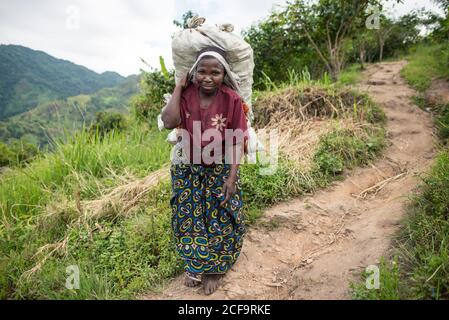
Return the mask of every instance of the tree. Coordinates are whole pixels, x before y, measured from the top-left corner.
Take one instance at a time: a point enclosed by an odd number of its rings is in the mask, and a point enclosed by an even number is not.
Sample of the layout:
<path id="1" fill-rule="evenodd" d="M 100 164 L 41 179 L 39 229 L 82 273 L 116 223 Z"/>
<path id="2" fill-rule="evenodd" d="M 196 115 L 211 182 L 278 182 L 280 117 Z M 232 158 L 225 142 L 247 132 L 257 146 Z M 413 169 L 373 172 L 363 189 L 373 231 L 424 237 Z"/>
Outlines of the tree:
<path id="1" fill-rule="evenodd" d="M 187 11 L 187 12 L 182 15 L 182 17 L 181 21 L 175 20 L 173 20 L 173 24 L 179 27 L 184 29 L 188 28 L 188 20 L 194 17 L 199 15 L 190 10 Z"/>
<path id="2" fill-rule="evenodd" d="M 254 84 L 256 88 L 263 89 L 265 76 L 266 75 L 275 82 L 281 82 L 287 79 L 289 70 L 296 70 L 300 71 L 306 68 L 315 76 L 323 70 L 321 64 L 317 59 L 316 54 L 308 45 L 308 41 L 299 32 L 291 32 L 288 30 L 289 22 L 284 15 L 277 12 L 272 12 L 269 17 L 258 23 L 253 25 L 242 33 L 244 38 L 251 46 L 254 52 L 255 69 L 254 72 Z"/>
<path id="3" fill-rule="evenodd" d="M 377 55 L 378 47 L 377 42 L 373 30 L 365 29 L 355 34 L 354 35 L 352 41 L 353 48 L 352 51 L 353 57 L 349 56 L 348 60 L 352 58 L 352 61 L 358 61 L 360 64 L 362 70 L 366 69 L 365 68 L 365 63 L 373 61 L 376 53 Z"/>
<path id="4" fill-rule="evenodd" d="M 445 12 L 447 15 L 449 12 L 449 0 L 433 0 L 433 2 L 439 5 Z"/>
<path id="5" fill-rule="evenodd" d="M 368 6 L 376 6 L 381 7 L 381 0 L 321 0 L 312 4 L 307 3 L 303 0 L 296 0 L 288 5 L 284 13 L 291 24 L 288 29 L 297 32 L 298 29 L 303 32 L 331 76 L 333 80 L 337 80 L 340 73 L 346 61 L 346 54 L 345 47 L 348 41 L 358 28 L 363 28 L 368 15 L 367 10 Z"/>
<path id="6" fill-rule="evenodd" d="M 113 130 L 119 130 L 117 131 L 123 130 L 126 126 L 126 121 L 124 115 L 120 113 L 116 112 L 106 112 L 102 111 L 96 113 L 95 121 L 91 125 L 89 129 L 91 133 L 98 133 L 101 138 L 107 133 Z"/>
<path id="7" fill-rule="evenodd" d="M 144 121 L 156 119 L 157 115 L 161 112 L 161 108 L 163 107 L 165 102 L 164 95 L 168 93 L 172 93 L 175 87 L 174 70 L 168 71 L 166 75 L 160 71 L 152 68 L 151 71 L 147 71 L 141 70 L 141 80 L 140 84 L 141 90 L 140 94 L 133 97 L 131 103 L 132 107 L 131 109 L 135 119 Z"/>
<path id="8" fill-rule="evenodd" d="M 379 17 L 380 23 L 379 28 L 375 30 L 379 48 L 379 61 L 381 62 L 383 61 L 384 51 L 385 42 L 389 35 L 393 30 L 396 26 L 391 19 L 387 18 L 384 14 Z"/>

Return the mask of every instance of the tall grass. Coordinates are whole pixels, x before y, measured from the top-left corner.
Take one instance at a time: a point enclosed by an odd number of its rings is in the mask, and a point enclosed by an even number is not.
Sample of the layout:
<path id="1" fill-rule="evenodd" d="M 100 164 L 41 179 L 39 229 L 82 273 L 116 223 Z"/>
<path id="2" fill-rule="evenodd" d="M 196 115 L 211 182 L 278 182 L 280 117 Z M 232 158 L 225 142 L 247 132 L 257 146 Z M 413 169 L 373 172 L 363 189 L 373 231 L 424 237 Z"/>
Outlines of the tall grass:
<path id="1" fill-rule="evenodd" d="M 28 299 L 102 299 L 131 298 L 146 290 L 154 288 L 181 271 L 181 265 L 174 249 L 171 227 L 171 209 L 169 205 L 172 185 L 167 180 L 150 191 L 145 201 L 130 215 L 105 216 L 95 220 L 78 219 L 82 211 L 71 203 L 81 200 L 101 198 L 108 190 L 123 183 L 122 179 L 142 177 L 169 161 L 170 145 L 165 141 L 166 133 L 147 130 L 145 126 L 134 124 L 126 132 L 111 132 L 102 138 L 82 133 L 64 143 L 58 143 L 53 153 L 44 155 L 24 168 L 11 171 L 1 177 L 0 196 L 0 251 L 0 298 Z M 284 155 L 280 156 L 278 170 L 272 175 L 259 175 L 261 164 L 241 166 L 241 176 L 245 199 L 244 213 L 249 224 L 256 222 L 263 209 L 291 197 L 313 192 L 339 178 L 345 169 L 367 163 L 382 151 L 385 141 L 381 111 L 367 101 L 366 108 L 348 106 L 348 112 L 355 112 L 357 120 L 364 123 L 364 129 L 356 134 L 338 127 L 319 139 L 314 158 L 317 162 L 310 170 L 301 168 Z M 70 290 L 65 287 L 66 267 L 76 264 L 80 271 L 80 289 Z M 304 72 L 301 76 L 292 73 L 290 82 L 306 87 L 310 80 Z M 322 88 L 330 94 L 338 94 L 333 86 L 329 85 Z M 25 272 L 36 266 L 40 267 L 33 274 Z"/>
<path id="2" fill-rule="evenodd" d="M 443 145 L 432 168 L 423 179 L 418 194 L 412 197 L 411 202 L 407 209 L 407 217 L 403 222 L 400 232 L 396 235 L 393 256 L 383 260 L 380 266 L 380 288 L 376 290 L 368 290 L 364 284 L 367 274 L 362 274 L 362 282 L 352 283 L 352 295 L 356 299 L 449 299 L 449 151 L 448 147 Z M 445 44 L 429 46 L 418 46 L 407 58 L 410 62 L 401 72 L 409 84 L 419 91 L 417 101 L 419 106 L 425 107 L 424 93 L 429 87 L 433 78 L 439 76 L 449 78 L 449 69 L 443 66 L 449 66 L 449 47 Z M 449 105 L 433 107 L 435 114 L 434 119 L 442 142 L 447 144 L 449 120 Z"/>
<path id="3" fill-rule="evenodd" d="M 362 282 L 352 284 L 352 294 L 355 299 L 449 299 L 449 167 L 449 150 L 445 149 L 440 152 L 432 169 L 424 179 L 420 189 L 420 193 L 412 199 L 412 203 L 408 206 L 408 216 L 404 221 L 400 232 L 395 239 L 395 250 L 393 259 L 384 259 L 380 266 L 380 286 L 378 290 L 370 290 L 365 287 L 366 274 L 362 274 Z"/>
<path id="4" fill-rule="evenodd" d="M 433 78 L 438 77 L 444 77 L 449 78 L 449 46 L 446 44 L 428 45 L 422 44 L 412 49 L 410 54 L 405 58 L 408 60 L 408 64 L 402 69 L 401 74 L 409 84 L 421 93 L 428 89 Z"/>
<path id="5" fill-rule="evenodd" d="M 144 125 L 135 124 L 124 132 L 113 131 L 101 138 L 97 135 L 93 136 L 83 131 L 68 139 L 65 143 L 57 142 L 55 152 L 41 155 L 38 159 L 24 167 L 9 171 L 0 176 L 0 215 L 1 219 L 0 230 L 0 274 L 0 296 L 8 296 L 19 281 L 20 274 L 32 267 L 34 260 L 32 256 L 39 247 L 51 243 L 57 242 L 66 231 L 66 224 L 73 212 L 62 212 L 57 220 L 42 225 L 42 218 L 45 214 L 48 206 L 54 203 L 64 204 L 71 201 L 77 196 L 83 199 L 91 199 L 99 197 L 107 190 L 121 183 L 120 177 L 124 176 L 141 177 L 158 168 L 169 160 L 169 146 L 165 141 L 165 134 L 147 130 Z"/>

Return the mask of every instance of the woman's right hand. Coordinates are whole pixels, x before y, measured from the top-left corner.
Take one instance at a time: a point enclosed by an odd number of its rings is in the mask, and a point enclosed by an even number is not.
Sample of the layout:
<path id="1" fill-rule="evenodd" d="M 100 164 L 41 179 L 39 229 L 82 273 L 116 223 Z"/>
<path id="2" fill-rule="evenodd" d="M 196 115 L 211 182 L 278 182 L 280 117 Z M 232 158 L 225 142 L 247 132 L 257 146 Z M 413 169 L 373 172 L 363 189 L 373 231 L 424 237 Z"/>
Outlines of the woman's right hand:
<path id="1" fill-rule="evenodd" d="M 188 73 L 184 75 L 181 79 L 178 85 L 179 87 L 180 85 L 181 89 L 185 89 L 188 85 L 188 76 L 189 74 Z"/>

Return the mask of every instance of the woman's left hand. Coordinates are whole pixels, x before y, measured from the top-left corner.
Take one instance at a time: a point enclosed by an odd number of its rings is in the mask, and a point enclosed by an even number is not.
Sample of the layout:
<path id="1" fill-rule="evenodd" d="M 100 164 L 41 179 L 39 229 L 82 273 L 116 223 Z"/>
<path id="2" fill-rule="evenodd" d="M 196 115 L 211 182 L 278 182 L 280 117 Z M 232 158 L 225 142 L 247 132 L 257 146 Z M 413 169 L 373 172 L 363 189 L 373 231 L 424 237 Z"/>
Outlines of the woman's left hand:
<path id="1" fill-rule="evenodd" d="M 235 179 L 229 178 L 228 178 L 223 185 L 223 189 L 222 194 L 223 195 L 225 196 L 224 200 L 220 203 L 220 206 L 224 206 L 225 205 L 227 201 L 229 201 L 236 190 L 236 183 Z"/>

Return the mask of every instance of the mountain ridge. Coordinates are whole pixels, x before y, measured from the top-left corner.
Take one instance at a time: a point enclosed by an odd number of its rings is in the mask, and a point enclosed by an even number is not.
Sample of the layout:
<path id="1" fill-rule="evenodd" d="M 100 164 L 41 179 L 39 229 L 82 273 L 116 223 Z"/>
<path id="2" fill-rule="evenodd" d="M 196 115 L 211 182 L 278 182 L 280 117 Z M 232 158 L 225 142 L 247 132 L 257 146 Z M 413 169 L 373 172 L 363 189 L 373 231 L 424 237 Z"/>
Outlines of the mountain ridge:
<path id="1" fill-rule="evenodd" d="M 21 45 L 11 44 L 0 44 L 0 120 L 31 110 L 41 103 L 70 97 L 82 94 L 92 94 L 104 88 L 115 87 L 128 79 L 113 71 L 106 71 L 101 74 L 67 60 L 56 58 L 41 50 L 35 50 Z"/>

